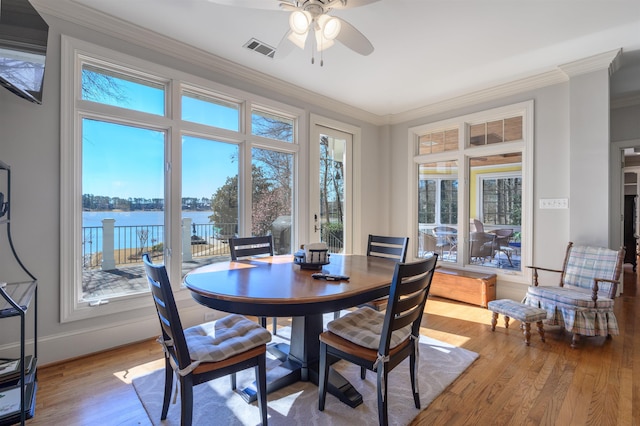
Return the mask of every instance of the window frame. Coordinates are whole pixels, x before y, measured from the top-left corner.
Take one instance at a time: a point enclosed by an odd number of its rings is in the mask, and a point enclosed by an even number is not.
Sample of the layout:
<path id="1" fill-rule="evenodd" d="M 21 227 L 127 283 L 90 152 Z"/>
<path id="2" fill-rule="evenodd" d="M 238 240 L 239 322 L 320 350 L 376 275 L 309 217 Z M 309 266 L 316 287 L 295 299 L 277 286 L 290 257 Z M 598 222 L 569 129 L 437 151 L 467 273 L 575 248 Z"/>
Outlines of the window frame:
<path id="1" fill-rule="evenodd" d="M 249 93 L 80 40 L 62 34 L 61 41 L 61 155 L 60 232 L 65 236 L 60 243 L 60 322 L 68 322 L 135 310 L 152 305 L 150 297 L 145 293 L 113 297 L 101 303 L 81 302 L 82 263 L 80 258 L 82 215 L 82 119 L 89 118 L 166 131 L 165 150 L 164 190 L 165 208 L 164 222 L 165 236 L 164 258 L 177 300 L 191 300 L 190 293 L 182 285 L 181 226 L 172 226 L 171 223 L 181 223 L 182 179 L 181 141 L 184 135 L 208 138 L 239 145 L 239 172 L 240 192 L 239 233 L 244 236 L 251 227 L 251 191 L 247 189 L 251 183 L 251 151 L 255 147 L 293 154 L 293 170 L 292 221 L 293 246 L 298 245 L 299 199 L 298 191 L 304 186 L 298 183 L 298 165 L 305 151 L 301 149 L 301 129 L 307 125 L 304 110 L 275 101 L 268 100 Z M 84 63 L 165 85 L 165 115 L 161 116 L 127 109 L 82 99 L 82 67 Z M 183 91 L 200 94 L 240 105 L 238 129 L 234 131 L 182 120 L 181 102 Z M 251 135 L 251 112 L 254 108 L 294 120 L 293 142 L 284 142 Z"/>
<path id="2" fill-rule="evenodd" d="M 508 276 L 508 280 L 527 284 L 531 278 L 531 271 L 522 265 L 531 264 L 532 256 L 534 203 L 533 199 L 534 117 L 534 100 L 529 100 L 417 126 L 408 128 L 408 168 L 407 179 L 409 183 L 410 193 L 408 219 L 410 235 L 418 235 L 419 230 L 418 215 L 418 172 L 420 164 L 444 161 L 458 161 L 458 235 L 463 237 L 463 244 L 459 244 L 459 251 L 455 262 L 447 263 L 447 267 L 496 273 L 499 278 Z M 470 171 L 469 166 L 471 158 L 510 152 L 522 152 L 522 176 L 521 263 L 520 270 L 507 270 L 474 265 L 467 261 L 470 225 Z M 522 140 L 476 146 L 469 143 L 469 126 L 479 123 L 511 118 L 516 115 L 522 116 Z M 459 131 L 458 150 L 429 154 L 419 154 L 419 140 L 421 135 L 448 129 L 458 127 Z M 410 250 L 415 256 L 418 251 L 417 245 Z M 480 202 L 479 196 L 474 203 Z"/>

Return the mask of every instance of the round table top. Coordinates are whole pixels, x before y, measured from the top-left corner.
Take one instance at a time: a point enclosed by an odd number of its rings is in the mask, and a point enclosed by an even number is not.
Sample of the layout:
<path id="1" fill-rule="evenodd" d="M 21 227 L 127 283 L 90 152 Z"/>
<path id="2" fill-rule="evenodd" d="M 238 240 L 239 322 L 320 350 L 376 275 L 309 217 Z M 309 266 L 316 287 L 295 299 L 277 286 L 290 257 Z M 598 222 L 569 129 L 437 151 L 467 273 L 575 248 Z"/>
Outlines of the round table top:
<path id="1" fill-rule="evenodd" d="M 388 259 L 359 255 L 343 255 L 331 254 L 330 264 L 323 266 L 322 270 L 312 270 L 304 269 L 293 263 L 293 256 L 289 255 L 268 257 L 210 264 L 193 270 L 185 276 L 184 283 L 197 301 L 207 306 L 229 312 L 269 316 L 292 316 L 331 311 L 353 306 L 388 294 L 394 271 L 396 262 Z M 343 275 L 351 277 L 348 281 L 328 281 L 311 277 L 316 272 Z"/>

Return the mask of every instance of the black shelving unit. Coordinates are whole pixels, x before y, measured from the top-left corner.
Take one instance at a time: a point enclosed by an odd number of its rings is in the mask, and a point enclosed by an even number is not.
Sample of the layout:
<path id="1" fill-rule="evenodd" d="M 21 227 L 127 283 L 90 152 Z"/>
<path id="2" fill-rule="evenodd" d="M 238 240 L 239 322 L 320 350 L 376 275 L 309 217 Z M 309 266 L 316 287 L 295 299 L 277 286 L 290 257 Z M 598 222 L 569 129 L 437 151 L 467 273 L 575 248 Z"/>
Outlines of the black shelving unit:
<path id="1" fill-rule="evenodd" d="M 36 277 L 27 269 L 16 252 L 11 234 L 11 169 L 8 165 L 0 161 L 0 172 L 4 174 L 6 179 L 6 197 L 0 205 L 0 227 L 6 228 L 7 238 L 12 254 L 17 264 L 28 278 L 24 281 L 8 283 L 2 282 L 2 274 L 0 270 L 0 319 L 15 317 L 20 317 L 20 376 L 11 380 L 0 381 L 0 392 L 20 392 L 20 406 L 17 411 L 3 414 L 0 418 L 0 426 L 17 424 L 25 425 L 25 420 L 34 416 L 35 404 L 35 398 L 37 387 L 37 289 L 38 285 Z M 28 311 L 33 311 L 34 319 L 33 333 L 34 345 L 32 356 L 26 354 L 26 316 Z"/>

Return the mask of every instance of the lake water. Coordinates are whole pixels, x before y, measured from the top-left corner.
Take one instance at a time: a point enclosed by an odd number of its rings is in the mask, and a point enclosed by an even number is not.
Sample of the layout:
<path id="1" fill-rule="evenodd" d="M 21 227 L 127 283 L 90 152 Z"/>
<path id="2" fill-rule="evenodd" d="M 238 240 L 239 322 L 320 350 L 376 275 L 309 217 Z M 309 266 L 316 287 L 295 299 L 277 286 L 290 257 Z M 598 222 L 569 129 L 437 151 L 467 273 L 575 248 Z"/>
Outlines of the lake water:
<path id="1" fill-rule="evenodd" d="M 89 247 L 85 247 L 86 250 L 93 251 L 101 251 L 102 243 L 102 219 L 115 219 L 114 226 L 119 227 L 150 225 L 159 227 L 151 229 L 149 233 L 149 243 L 154 239 L 153 243 L 165 241 L 163 235 L 164 229 L 164 212 L 158 211 L 135 211 L 131 212 L 83 212 L 83 228 L 92 227 L 101 227 L 88 233 L 83 231 L 83 242 L 89 243 Z M 198 225 L 210 224 L 209 217 L 213 212 L 208 211 L 190 212 L 182 212 L 183 218 L 191 218 L 193 224 Z M 114 244 L 116 249 L 121 249 L 135 247 L 138 242 L 136 236 L 125 233 L 125 237 L 119 238 L 117 228 Z M 153 232 L 157 233 L 152 235 Z"/>
<path id="2" fill-rule="evenodd" d="M 122 212 L 113 212 L 83 212 L 83 227 L 102 226 L 102 220 L 108 218 L 115 219 L 115 226 L 159 225 L 164 225 L 164 212 L 160 211 L 144 211 Z M 209 217 L 213 212 L 209 211 L 188 211 L 182 213 L 182 218 L 192 218 L 192 223 L 199 224 L 210 224 Z"/>

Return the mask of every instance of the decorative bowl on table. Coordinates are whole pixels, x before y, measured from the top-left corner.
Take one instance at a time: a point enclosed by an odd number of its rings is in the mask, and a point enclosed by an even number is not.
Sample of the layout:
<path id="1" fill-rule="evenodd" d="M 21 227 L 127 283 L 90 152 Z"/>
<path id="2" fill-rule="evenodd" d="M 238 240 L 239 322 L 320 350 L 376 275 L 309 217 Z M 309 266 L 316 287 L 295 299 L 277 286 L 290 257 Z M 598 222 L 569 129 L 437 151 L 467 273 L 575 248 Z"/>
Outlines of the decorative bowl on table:
<path id="1" fill-rule="evenodd" d="M 314 243 L 303 246 L 303 249 L 297 251 L 294 255 L 294 264 L 300 265 L 301 269 L 309 269 L 318 270 L 322 269 L 322 266 L 329 264 L 329 255 L 327 246 L 323 243 Z"/>

